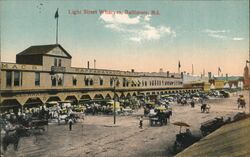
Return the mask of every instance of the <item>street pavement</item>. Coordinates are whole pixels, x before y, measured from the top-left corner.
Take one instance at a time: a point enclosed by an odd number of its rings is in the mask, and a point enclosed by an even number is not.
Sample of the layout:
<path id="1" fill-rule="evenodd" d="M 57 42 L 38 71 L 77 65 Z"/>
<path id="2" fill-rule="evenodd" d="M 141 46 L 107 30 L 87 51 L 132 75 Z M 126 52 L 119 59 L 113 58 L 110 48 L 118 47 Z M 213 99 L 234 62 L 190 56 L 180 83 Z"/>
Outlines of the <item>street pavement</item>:
<path id="1" fill-rule="evenodd" d="M 139 129 L 139 116 L 144 112 L 140 109 L 136 114 L 128 116 L 117 116 L 117 124 L 113 128 L 113 116 L 98 115 L 98 116 L 87 115 L 84 121 L 78 122 L 73 125 L 73 130 L 69 131 L 68 125 L 57 125 L 57 122 L 50 123 L 47 130 L 40 135 L 22 138 L 20 142 L 19 149 L 16 153 L 10 145 L 8 151 L 3 155 L 14 157 L 20 156 L 25 157 L 107 157 L 149 157 L 172 156 L 171 151 L 172 146 L 175 140 L 175 136 L 179 131 L 179 127 L 172 124 L 173 122 L 182 121 L 191 125 L 190 129 L 193 134 L 200 134 L 199 128 L 201 123 L 212 118 L 220 116 L 226 117 L 235 115 L 238 111 L 243 112 L 243 110 L 238 110 L 236 102 L 238 96 L 234 95 L 229 98 L 217 99 L 209 100 L 207 103 L 211 105 L 211 111 L 208 113 L 200 113 L 200 104 L 196 104 L 195 108 L 191 108 L 190 105 L 184 106 L 173 104 L 173 115 L 168 125 L 162 126 L 150 127 L 148 119 L 144 116 L 143 129 Z M 244 93 L 243 93 L 248 101 L 248 95 L 245 91 Z M 185 127 L 181 130 L 185 131 Z"/>

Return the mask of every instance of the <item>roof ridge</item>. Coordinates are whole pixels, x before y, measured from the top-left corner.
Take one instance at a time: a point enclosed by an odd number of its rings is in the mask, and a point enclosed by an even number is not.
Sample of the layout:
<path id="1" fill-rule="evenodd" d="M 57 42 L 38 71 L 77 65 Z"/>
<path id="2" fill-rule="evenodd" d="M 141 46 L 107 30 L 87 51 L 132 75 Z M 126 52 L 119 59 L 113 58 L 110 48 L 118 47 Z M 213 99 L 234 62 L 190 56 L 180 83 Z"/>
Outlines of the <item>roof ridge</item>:
<path id="1" fill-rule="evenodd" d="M 19 53 L 16 55 L 44 55 L 48 53 L 48 52 L 57 47 L 60 47 L 58 48 L 62 49 L 63 52 L 67 54 L 66 55 L 70 58 L 71 58 L 71 55 L 59 44 L 51 44 L 49 45 L 35 45 L 31 46 Z"/>
<path id="2" fill-rule="evenodd" d="M 47 44 L 43 45 L 34 45 L 29 47 L 34 47 L 47 46 L 60 46 L 58 45 L 62 46 L 59 44 Z"/>

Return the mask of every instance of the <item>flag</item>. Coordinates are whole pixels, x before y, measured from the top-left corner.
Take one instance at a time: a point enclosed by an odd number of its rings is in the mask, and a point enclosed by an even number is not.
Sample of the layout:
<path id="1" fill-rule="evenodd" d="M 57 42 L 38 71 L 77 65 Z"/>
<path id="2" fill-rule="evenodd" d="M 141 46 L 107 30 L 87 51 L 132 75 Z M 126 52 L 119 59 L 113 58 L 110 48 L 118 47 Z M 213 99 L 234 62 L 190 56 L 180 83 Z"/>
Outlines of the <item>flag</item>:
<path id="1" fill-rule="evenodd" d="M 55 17 L 55 19 L 59 17 L 58 10 L 57 8 L 57 10 L 54 17 Z"/>
<path id="2" fill-rule="evenodd" d="M 218 71 L 221 72 L 220 66 L 219 68 L 218 66 Z"/>
<path id="3" fill-rule="evenodd" d="M 180 62 L 179 60 L 178 67 L 179 69 L 181 66 Z"/>

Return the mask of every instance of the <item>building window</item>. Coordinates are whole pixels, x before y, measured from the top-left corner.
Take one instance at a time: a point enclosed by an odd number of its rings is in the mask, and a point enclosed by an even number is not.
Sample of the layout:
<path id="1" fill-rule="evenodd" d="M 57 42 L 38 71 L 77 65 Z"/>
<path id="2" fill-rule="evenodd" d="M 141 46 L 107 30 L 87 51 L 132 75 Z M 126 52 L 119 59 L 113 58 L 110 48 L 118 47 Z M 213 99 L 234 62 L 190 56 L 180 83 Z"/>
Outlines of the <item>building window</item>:
<path id="1" fill-rule="evenodd" d="M 89 84 L 89 79 L 85 79 L 85 85 L 88 86 Z"/>
<path id="2" fill-rule="evenodd" d="M 12 85 L 12 72 L 10 71 L 6 71 L 6 85 L 7 87 L 11 87 Z"/>
<path id="3" fill-rule="evenodd" d="M 126 78 L 123 78 L 123 87 L 127 86 L 126 85 Z"/>
<path id="4" fill-rule="evenodd" d="M 56 78 L 55 78 L 53 79 L 52 80 L 52 86 L 56 86 Z"/>
<path id="5" fill-rule="evenodd" d="M 110 85 L 112 88 L 113 84 L 113 81 L 110 77 Z"/>
<path id="6" fill-rule="evenodd" d="M 54 66 L 57 66 L 57 59 L 55 57 L 54 62 Z"/>
<path id="7" fill-rule="evenodd" d="M 145 81 L 145 86 L 147 86 L 147 81 Z"/>
<path id="8" fill-rule="evenodd" d="M 100 79 L 100 86 L 104 85 L 103 84 L 103 79 Z"/>
<path id="9" fill-rule="evenodd" d="M 90 80 L 89 84 L 92 85 L 94 84 L 93 79 L 90 79 Z"/>
<path id="10" fill-rule="evenodd" d="M 72 83 L 74 87 L 75 86 L 77 85 L 77 80 L 76 75 L 73 75 Z"/>
<path id="11" fill-rule="evenodd" d="M 40 86 L 40 73 L 39 72 L 35 72 L 35 86 Z"/>
<path id="12" fill-rule="evenodd" d="M 63 74 L 59 74 L 61 75 L 58 75 L 58 86 L 63 86 Z"/>
<path id="13" fill-rule="evenodd" d="M 58 63 L 59 61 L 58 66 L 61 67 L 62 66 L 61 59 L 58 59 Z"/>
<path id="14" fill-rule="evenodd" d="M 14 86 L 20 86 L 20 72 L 18 71 L 14 71 Z"/>
<path id="15" fill-rule="evenodd" d="M 51 75 L 51 79 L 52 83 L 51 81 L 52 85 L 52 86 L 56 86 L 56 81 L 57 83 L 56 78 L 56 76 L 55 75 Z"/>
<path id="16" fill-rule="evenodd" d="M 77 79 L 73 79 L 73 86 L 76 86 L 77 84 Z"/>

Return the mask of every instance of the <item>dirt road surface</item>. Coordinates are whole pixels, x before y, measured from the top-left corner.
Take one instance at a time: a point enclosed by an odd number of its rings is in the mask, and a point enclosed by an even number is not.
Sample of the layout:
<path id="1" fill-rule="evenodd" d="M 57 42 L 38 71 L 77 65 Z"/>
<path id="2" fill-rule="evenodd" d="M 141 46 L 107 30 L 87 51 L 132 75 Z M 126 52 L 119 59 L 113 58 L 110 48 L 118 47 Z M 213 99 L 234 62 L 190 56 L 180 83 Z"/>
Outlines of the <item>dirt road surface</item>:
<path id="1" fill-rule="evenodd" d="M 149 157 L 172 156 L 170 150 L 175 140 L 175 136 L 179 131 L 179 127 L 172 124 L 173 122 L 182 121 L 191 125 L 190 129 L 192 133 L 199 134 L 200 123 L 215 117 L 222 116 L 226 117 L 235 115 L 238 112 L 244 111 L 243 109 L 238 110 L 236 102 L 238 96 L 233 94 L 230 98 L 226 98 L 209 100 L 207 103 L 211 105 L 210 113 L 200 113 L 200 104 L 196 104 L 195 108 L 191 108 L 190 105 L 184 106 L 173 104 L 173 115 L 168 125 L 162 126 L 150 127 L 148 119 L 144 118 L 143 124 L 143 129 L 139 129 L 139 115 L 143 113 L 142 109 L 133 115 L 127 116 L 117 116 L 117 125 L 113 125 L 113 116 L 87 116 L 83 122 L 79 122 L 73 125 L 73 130 L 69 132 L 68 125 L 64 125 L 50 124 L 47 132 L 45 132 L 41 135 L 22 138 L 20 142 L 19 149 L 16 153 L 10 145 L 7 152 L 5 152 L 4 156 L 16 157 L 18 156 L 27 157 L 106 157 Z M 248 100 L 248 93 L 244 92 L 246 100 Z M 181 130 L 185 131 L 185 127 Z M 246 111 L 249 111 L 247 107 Z"/>

